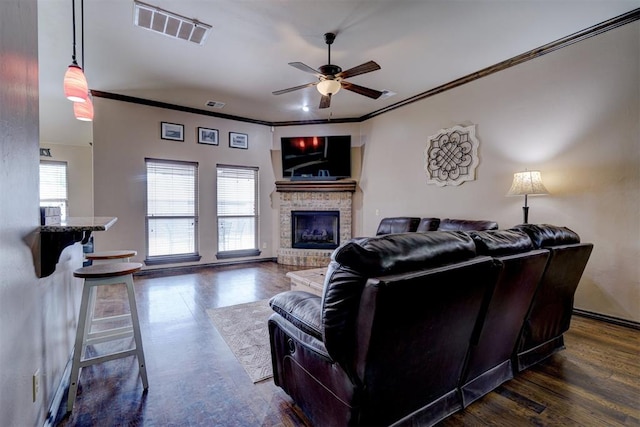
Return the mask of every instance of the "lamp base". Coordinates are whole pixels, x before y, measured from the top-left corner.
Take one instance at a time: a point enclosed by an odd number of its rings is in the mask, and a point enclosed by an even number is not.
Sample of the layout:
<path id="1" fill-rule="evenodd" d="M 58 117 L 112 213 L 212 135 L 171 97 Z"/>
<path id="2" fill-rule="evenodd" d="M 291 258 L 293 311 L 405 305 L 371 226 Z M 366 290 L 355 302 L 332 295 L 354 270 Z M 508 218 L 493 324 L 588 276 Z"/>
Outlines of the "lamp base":
<path id="1" fill-rule="evenodd" d="M 529 207 L 527 206 L 523 206 L 523 224 L 527 224 L 528 222 L 528 217 Z"/>

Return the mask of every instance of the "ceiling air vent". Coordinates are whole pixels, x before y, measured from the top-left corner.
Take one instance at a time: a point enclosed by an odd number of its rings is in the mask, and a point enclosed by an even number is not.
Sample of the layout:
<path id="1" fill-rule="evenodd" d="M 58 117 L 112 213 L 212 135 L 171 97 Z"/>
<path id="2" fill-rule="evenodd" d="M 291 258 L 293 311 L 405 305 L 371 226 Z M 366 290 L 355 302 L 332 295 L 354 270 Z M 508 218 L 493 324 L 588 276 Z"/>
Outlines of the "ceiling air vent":
<path id="1" fill-rule="evenodd" d="M 226 104 L 222 102 L 214 101 L 207 101 L 206 104 L 207 107 L 210 107 L 219 109 L 223 108 Z"/>
<path id="2" fill-rule="evenodd" d="M 137 1 L 134 1 L 134 25 L 174 38 L 176 38 L 202 45 L 206 39 L 212 27 L 212 26 L 162 9 L 154 6 Z"/>

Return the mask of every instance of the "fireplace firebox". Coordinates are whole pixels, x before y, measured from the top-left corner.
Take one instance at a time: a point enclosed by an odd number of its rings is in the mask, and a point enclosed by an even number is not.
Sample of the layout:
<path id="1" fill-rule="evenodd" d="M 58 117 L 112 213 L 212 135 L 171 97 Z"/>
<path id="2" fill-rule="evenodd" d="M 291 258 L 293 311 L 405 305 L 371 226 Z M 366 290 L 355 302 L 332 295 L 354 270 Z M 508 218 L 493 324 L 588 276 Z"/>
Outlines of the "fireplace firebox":
<path id="1" fill-rule="evenodd" d="M 334 249 L 339 246 L 340 234 L 339 211 L 291 211 L 292 237 L 292 248 L 307 249 Z"/>

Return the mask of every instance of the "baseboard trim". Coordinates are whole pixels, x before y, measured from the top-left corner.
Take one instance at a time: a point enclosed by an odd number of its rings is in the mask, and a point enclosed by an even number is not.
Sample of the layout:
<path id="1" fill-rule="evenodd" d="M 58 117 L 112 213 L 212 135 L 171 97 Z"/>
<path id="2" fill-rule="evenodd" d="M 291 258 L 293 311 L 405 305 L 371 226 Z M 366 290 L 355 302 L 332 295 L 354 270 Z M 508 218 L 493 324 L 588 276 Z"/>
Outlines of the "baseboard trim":
<path id="1" fill-rule="evenodd" d="M 68 360 L 64 370 L 62 376 L 50 405 L 44 424 L 44 427 L 52 427 L 57 425 L 57 419 L 63 399 L 69 387 L 73 358 L 73 349 L 71 355 Z"/>
<path id="2" fill-rule="evenodd" d="M 573 308 L 573 314 L 583 317 L 601 321 L 637 330 L 640 330 L 640 322 L 637 322 L 606 315 L 592 312 L 584 310 Z"/>
<path id="3" fill-rule="evenodd" d="M 176 266 L 141 270 L 134 274 L 134 276 L 161 275 L 170 274 L 184 274 L 194 272 L 204 268 L 212 268 L 228 266 L 265 262 L 277 262 L 277 257 L 271 258 L 264 258 L 245 260 L 228 261 L 215 263 L 199 264 L 184 266 Z"/>

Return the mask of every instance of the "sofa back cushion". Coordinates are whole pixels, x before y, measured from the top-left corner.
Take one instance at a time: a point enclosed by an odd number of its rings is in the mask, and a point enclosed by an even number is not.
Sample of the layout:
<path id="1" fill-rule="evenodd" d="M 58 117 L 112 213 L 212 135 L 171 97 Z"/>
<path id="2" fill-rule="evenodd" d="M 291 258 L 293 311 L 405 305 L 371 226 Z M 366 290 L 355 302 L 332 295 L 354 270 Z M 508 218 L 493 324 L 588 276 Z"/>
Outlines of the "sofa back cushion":
<path id="1" fill-rule="evenodd" d="M 441 220 L 437 230 L 444 231 L 473 231 L 492 230 L 496 230 L 499 228 L 497 222 L 484 220 L 472 220 L 454 219 L 446 218 Z"/>
<path id="2" fill-rule="evenodd" d="M 455 263 L 475 257 L 475 245 L 472 240 L 465 232 L 432 232 L 430 233 L 415 233 L 393 234 L 375 237 L 354 239 L 346 243 L 334 251 L 331 262 L 327 270 L 322 301 L 322 323 L 324 342 L 328 351 L 335 360 L 346 363 L 353 354 L 353 348 L 356 333 L 355 322 L 358 312 L 362 291 L 369 278 L 390 274 L 396 274 L 425 269 L 431 267 Z"/>
<path id="3" fill-rule="evenodd" d="M 396 233 L 415 232 L 417 228 L 421 218 L 413 217 L 392 217 L 390 218 L 383 218 L 380 222 L 377 230 L 375 235 L 383 235 Z"/>
<path id="4" fill-rule="evenodd" d="M 521 224 L 512 228 L 512 230 L 522 231 L 528 234 L 536 248 L 550 247 L 564 245 L 581 243 L 578 234 L 566 227 L 544 224 Z"/>
<path id="5" fill-rule="evenodd" d="M 514 230 L 492 230 L 490 231 L 473 231 L 469 233 L 476 245 L 476 250 L 479 255 L 500 256 L 525 252 L 533 249 L 533 244 L 530 238 L 524 231 Z"/>
<path id="6" fill-rule="evenodd" d="M 419 232 L 435 231 L 438 230 L 438 227 L 440 223 L 440 218 L 421 218 L 420 222 L 416 231 Z"/>

